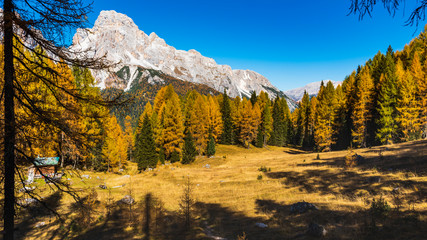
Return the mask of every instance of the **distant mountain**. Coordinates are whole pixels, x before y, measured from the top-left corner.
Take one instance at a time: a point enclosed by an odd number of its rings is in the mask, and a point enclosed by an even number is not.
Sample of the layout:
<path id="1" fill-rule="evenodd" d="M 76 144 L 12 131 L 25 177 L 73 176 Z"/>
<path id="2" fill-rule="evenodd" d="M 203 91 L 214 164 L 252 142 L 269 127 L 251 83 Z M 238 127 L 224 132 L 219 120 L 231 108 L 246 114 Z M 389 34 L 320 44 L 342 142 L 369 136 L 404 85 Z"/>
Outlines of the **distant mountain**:
<path id="1" fill-rule="evenodd" d="M 73 39 L 72 50 L 87 50 L 93 56 L 99 57 L 104 56 L 109 60 L 115 63 L 119 63 L 112 72 L 104 71 L 92 71 L 99 87 L 103 88 L 112 87 L 128 91 L 134 82 L 139 80 L 144 74 L 139 69 L 151 69 L 162 72 L 162 74 L 193 83 L 204 84 L 220 92 L 226 90 L 231 97 L 249 97 L 252 91 L 258 93 L 263 90 L 273 98 L 277 95 L 285 96 L 285 94 L 272 85 L 267 78 L 251 70 L 233 70 L 229 65 L 218 65 L 214 59 L 203 56 L 195 50 L 184 51 L 175 49 L 154 33 L 147 35 L 136 26 L 132 19 L 123 14 L 112 11 L 101 11 L 101 12 L 92 29 L 78 29 Z M 296 107 L 295 102 L 287 97 L 289 106 L 292 110 Z M 157 80 L 153 78 L 153 83 Z"/>
<path id="2" fill-rule="evenodd" d="M 308 91 L 306 92 L 311 96 L 315 96 L 317 95 L 321 85 L 322 80 L 317 82 L 310 83 L 302 87 L 290 90 L 284 92 L 287 96 L 291 98 L 295 101 L 300 101 L 302 98 L 304 94 L 304 91 Z M 326 85 L 327 82 L 330 81 L 333 83 L 334 87 L 336 87 L 343 82 L 341 81 L 323 80 L 324 84 Z"/>

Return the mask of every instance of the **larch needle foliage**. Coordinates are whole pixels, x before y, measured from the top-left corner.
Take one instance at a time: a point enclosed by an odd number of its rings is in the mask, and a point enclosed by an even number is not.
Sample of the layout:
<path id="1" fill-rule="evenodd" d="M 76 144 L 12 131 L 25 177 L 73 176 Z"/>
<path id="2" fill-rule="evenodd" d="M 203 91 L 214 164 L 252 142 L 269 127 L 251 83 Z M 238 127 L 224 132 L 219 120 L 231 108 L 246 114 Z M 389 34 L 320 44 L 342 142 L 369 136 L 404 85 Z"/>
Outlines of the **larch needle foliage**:
<path id="1" fill-rule="evenodd" d="M 78 122 L 82 116 L 94 119 L 101 117 L 98 111 L 83 113 L 78 102 L 84 101 L 92 104 L 107 105 L 105 101 L 88 94 L 77 86 L 71 70 L 69 66 L 97 69 L 108 67 L 101 59 L 92 59 L 85 53 L 65 47 L 66 32 L 78 28 L 84 28 L 86 16 L 90 11 L 91 7 L 78 0 L 61 1 L 47 0 L 19 1 L 13 0 L 4 0 L 3 5 L 3 17 L 1 33 L 3 39 L 2 54 L 3 70 L 1 102 L 4 114 L 1 124 L 3 135 L 2 149 L 4 168 L 4 239 L 13 239 L 15 195 L 15 172 L 18 165 L 32 163 L 37 152 L 45 151 L 43 145 L 48 141 L 61 152 L 63 146 L 86 145 L 90 136 Z M 67 186 L 55 184 L 57 188 L 62 189 Z M 39 129 L 42 134 L 33 134 Z M 51 149 L 46 149 L 48 154 Z"/>
<path id="2" fill-rule="evenodd" d="M 425 57 L 427 53 L 427 35 L 425 30 L 401 51 L 394 52 L 390 46 L 385 55 L 379 52 L 347 77 L 342 84 L 335 89 L 331 83 L 322 84 L 317 97 L 310 97 L 305 94 L 298 108 L 292 114 L 292 127 L 295 134 L 292 140 L 295 145 L 314 150 L 327 151 L 334 149 L 345 149 L 349 147 L 365 147 L 409 141 L 427 137 L 426 131 L 427 123 L 427 103 L 426 80 L 427 66 Z M 281 138 L 275 136 L 276 130 L 280 129 L 280 119 L 273 105 L 273 132 L 269 142 L 274 145 Z M 312 135 L 314 141 L 310 144 Z"/>
<path id="3" fill-rule="evenodd" d="M 113 117 L 108 118 L 106 123 L 106 127 L 108 130 L 106 134 L 104 146 L 102 152 L 105 158 L 105 162 L 102 164 L 106 165 L 108 172 L 112 170 L 116 172 L 120 168 L 122 168 L 125 163 L 127 159 L 127 146 L 125 136 L 115 116 L 111 116 Z"/>
<path id="4" fill-rule="evenodd" d="M 160 88 L 153 102 L 146 105 L 144 112 L 150 120 L 155 151 L 161 161 L 181 161 L 186 164 L 194 161 L 196 155 L 211 155 L 214 143 L 235 144 L 248 147 L 252 144 L 262 147 L 268 144 L 278 146 L 295 145 L 307 150 L 322 151 L 330 151 L 336 149 L 358 148 L 418 139 L 426 136 L 426 66 L 424 57 L 427 44 L 424 32 L 400 52 L 394 52 L 390 47 L 385 55 L 379 52 L 371 59 L 350 74 L 343 83 L 335 88 L 331 82 L 323 82 L 316 97 L 305 93 L 297 108 L 291 114 L 285 97 L 269 96 L 264 92 L 252 92 L 250 99 L 238 96 L 233 99 L 228 97 L 226 92 L 219 96 L 203 95 L 194 90 L 179 96 L 171 85 Z M 133 154 L 147 146 L 135 137 L 135 146 Z M 125 128 L 126 137 L 132 133 L 128 124 Z M 127 146 L 131 145 L 131 138 L 127 137 Z M 136 131 L 136 136 L 142 129 L 141 124 Z M 140 123 L 144 117 L 140 116 Z M 154 149 L 151 142 L 150 149 Z"/>

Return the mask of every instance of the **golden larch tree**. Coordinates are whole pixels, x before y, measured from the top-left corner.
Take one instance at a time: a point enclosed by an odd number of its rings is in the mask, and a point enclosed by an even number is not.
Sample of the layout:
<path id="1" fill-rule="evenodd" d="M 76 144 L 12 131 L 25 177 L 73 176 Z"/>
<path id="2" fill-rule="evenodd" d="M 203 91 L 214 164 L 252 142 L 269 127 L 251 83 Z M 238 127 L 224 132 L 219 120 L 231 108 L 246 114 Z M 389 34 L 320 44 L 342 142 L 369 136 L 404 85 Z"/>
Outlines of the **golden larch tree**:
<path id="1" fill-rule="evenodd" d="M 416 52 L 409 71 L 405 71 L 403 67 L 402 61 L 399 59 L 396 65 L 396 74 L 398 78 L 399 95 L 400 97 L 397 108 L 398 114 L 398 118 L 397 120 L 400 126 L 403 135 L 401 138 L 402 141 L 408 141 L 417 139 L 420 135 L 421 126 L 420 117 L 420 106 L 416 100 L 416 94 L 417 86 L 415 80 L 415 78 L 412 74 L 412 68 L 416 76 L 419 77 L 419 63 L 418 56 Z"/>
<path id="2" fill-rule="evenodd" d="M 160 136 L 159 141 L 165 152 L 165 156 L 169 158 L 173 152 L 181 153 L 182 144 L 183 144 L 184 129 L 183 118 L 181 108 L 180 100 L 178 96 L 174 91 L 171 85 L 166 88 L 167 97 L 165 104 L 161 107 L 159 117 L 160 115 L 160 124 L 159 124 L 162 129 Z"/>
<path id="3" fill-rule="evenodd" d="M 216 98 L 215 98 L 211 95 L 209 95 L 207 101 L 208 99 L 208 130 L 210 134 L 211 134 L 215 141 L 219 141 L 218 140 L 222 133 L 223 124 L 222 121 L 222 116 L 221 114 L 219 105 Z"/>
<path id="4" fill-rule="evenodd" d="M 127 146 L 125 137 L 123 132 L 114 115 L 106 119 L 105 125 L 105 129 L 106 133 L 104 145 L 102 149 L 102 152 L 105 158 L 107 167 L 107 171 L 111 171 L 111 168 L 115 172 L 124 165 L 127 159 Z"/>
<path id="5" fill-rule="evenodd" d="M 189 101 L 188 107 L 187 105 L 188 111 L 187 127 L 192 135 L 198 154 L 202 154 L 205 152 L 208 140 L 209 122 L 209 107 L 204 97 L 198 93 L 195 93 L 195 101 Z"/>
<path id="6" fill-rule="evenodd" d="M 351 131 L 353 146 L 358 147 L 366 147 L 367 134 L 367 124 L 371 119 L 370 110 L 373 104 L 372 93 L 374 89 L 374 85 L 373 80 L 370 74 L 369 68 L 365 65 L 356 77 L 355 87 L 356 93 L 355 101 L 351 117 L 353 122 L 353 128 Z"/>
<path id="7" fill-rule="evenodd" d="M 258 104 L 253 105 L 250 101 L 244 98 L 241 104 L 240 113 L 239 115 L 240 121 L 236 123 L 240 130 L 239 136 L 239 140 L 242 142 L 245 147 L 249 147 L 250 143 L 254 140 L 257 134 L 258 126 L 260 124 L 261 116 L 261 112 Z"/>
<path id="8" fill-rule="evenodd" d="M 314 138 L 317 146 L 320 151 L 331 151 L 331 146 L 334 142 L 333 137 L 333 129 L 332 129 L 334 121 L 334 113 L 335 99 L 334 88 L 333 84 L 329 81 L 325 87 L 322 83 L 318 96 L 318 105 L 316 109 L 316 126 Z"/>

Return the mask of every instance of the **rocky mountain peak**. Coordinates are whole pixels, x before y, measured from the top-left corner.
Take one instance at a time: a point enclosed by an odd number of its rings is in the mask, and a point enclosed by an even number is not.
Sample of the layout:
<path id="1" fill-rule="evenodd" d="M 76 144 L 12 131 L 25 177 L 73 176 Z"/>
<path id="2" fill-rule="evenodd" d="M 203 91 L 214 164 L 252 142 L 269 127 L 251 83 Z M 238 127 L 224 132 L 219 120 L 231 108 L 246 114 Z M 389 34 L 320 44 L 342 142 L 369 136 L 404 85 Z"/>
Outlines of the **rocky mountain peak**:
<path id="1" fill-rule="evenodd" d="M 154 32 L 153 32 L 149 35 L 149 39 L 152 40 L 154 40 L 158 38 L 159 38 L 157 34 Z"/>
<path id="2" fill-rule="evenodd" d="M 108 10 L 110 11 L 101 11 L 100 14 L 95 22 L 94 27 L 102 28 L 113 27 L 123 27 L 123 26 L 127 28 L 138 28 L 138 27 L 131 18 L 124 14 L 118 13 L 117 12 L 113 10 Z"/>
<path id="3" fill-rule="evenodd" d="M 121 63 L 112 71 L 117 72 L 126 67 L 126 74 L 122 74 L 126 79 L 117 79 L 117 77 L 102 71 L 92 71 L 99 87 L 113 86 L 127 90 L 131 88 L 132 82 L 137 81 L 142 77 L 137 68 L 154 69 L 181 80 L 196 83 L 204 84 L 220 92 L 226 90 L 231 97 L 242 96 L 249 97 L 252 91 L 259 92 L 263 90 L 273 98 L 278 94 L 283 96 L 285 95 L 260 74 L 249 70 L 233 70 L 229 65 L 218 65 L 214 59 L 203 56 L 197 51 L 192 49 L 188 51 L 178 50 L 168 44 L 154 32 L 148 36 L 136 26 L 132 19 L 123 14 L 112 11 L 102 11 L 92 29 L 78 29 L 73 39 L 73 49 L 83 51 L 91 50 L 95 57 L 101 57 L 105 55 L 108 60 L 114 63 Z"/>
<path id="4" fill-rule="evenodd" d="M 194 55 L 202 56 L 201 53 L 200 53 L 194 49 L 190 49 L 188 52 Z"/>

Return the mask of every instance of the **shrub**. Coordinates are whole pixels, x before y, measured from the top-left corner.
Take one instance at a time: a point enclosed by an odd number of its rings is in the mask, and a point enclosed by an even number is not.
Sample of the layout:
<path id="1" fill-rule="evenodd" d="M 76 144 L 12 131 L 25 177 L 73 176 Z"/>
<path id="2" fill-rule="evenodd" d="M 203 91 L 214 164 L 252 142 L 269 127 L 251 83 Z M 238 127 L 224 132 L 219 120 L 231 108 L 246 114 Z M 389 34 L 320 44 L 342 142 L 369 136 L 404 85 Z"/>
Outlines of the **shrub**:
<path id="1" fill-rule="evenodd" d="M 385 200 L 381 197 L 378 200 L 374 199 L 373 200 L 370 207 L 369 212 L 374 222 L 375 222 L 376 219 L 381 219 L 381 220 L 385 219 L 388 215 L 391 209 L 391 208 Z"/>
<path id="2" fill-rule="evenodd" d="M 215 146 L 215 141 L 213 137 L 211 136 L 210 135 L 209 141 L 207 145 L 206 155 L 209 157 L 214 156 L 216 151 Z"/>
<path id="3" fill-rule="evenodd" d="M 267 168 L 266 166 L 261 166 L 258 170 L 258 171 L 266 173 L 264 172 L 270 172 L 271 170 L 271 168 Z"/>
<path id="4" fill-rule="evenodd" d="M 346 156 L 345 159 L 345 166 L 347 167 L 351 167 L 349 168 L 356 166 L 357 164 L 357 154 L 354 154 L 352 150 L 349 150 L 349 151 Z"/>
<path id="5" fill-rule="evenodd" d="M 261 166 L 258 170 L 258 171 L 263 172 L 267 172 L 267 168 L 265 166 Z"/>
<path id="6" fill-rule="evenodd" d="M 257 176 L 257 180 L 262 180 L 263 176 L 261 174 Z"/>

